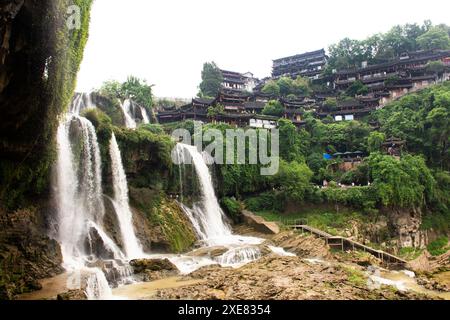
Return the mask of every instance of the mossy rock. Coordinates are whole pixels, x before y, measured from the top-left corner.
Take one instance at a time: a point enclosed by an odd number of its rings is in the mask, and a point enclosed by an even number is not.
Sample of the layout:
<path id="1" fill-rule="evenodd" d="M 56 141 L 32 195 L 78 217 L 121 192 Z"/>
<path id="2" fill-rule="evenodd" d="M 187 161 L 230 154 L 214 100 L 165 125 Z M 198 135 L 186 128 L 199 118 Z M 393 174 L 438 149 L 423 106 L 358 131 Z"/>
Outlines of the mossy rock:
<path id="1" fill-rule="evenodd" d="M 176 201 L 167 197 L 164 193 L 146 188 L 136 188 L 130 187 L 130 201 L 132 206 L 145 217 L 145 221 L 148 225 L 150 230 L 147 234 L 151 241 L 152 251 L 165 251 L 168 249 L 172 252 L 180 253 L 189 250 L 197 240 L 194 230 L 192 225 L 179 206 Z M 140 237 L 138 230 L 138 237 L 142 238 L 142 234 Z M 165 248 L 167 243 L 169 248 Z M 142 232 L 145 236 L 145 232 Z"/>

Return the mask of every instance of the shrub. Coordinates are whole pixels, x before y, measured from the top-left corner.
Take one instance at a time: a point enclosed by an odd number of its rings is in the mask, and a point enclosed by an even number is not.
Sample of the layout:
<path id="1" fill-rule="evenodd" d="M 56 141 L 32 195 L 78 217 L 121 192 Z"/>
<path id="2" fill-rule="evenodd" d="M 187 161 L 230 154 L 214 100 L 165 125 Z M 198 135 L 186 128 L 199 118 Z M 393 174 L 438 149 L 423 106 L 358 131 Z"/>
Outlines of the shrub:
<path id="1" fill-rule="evenodd" d="M 281 197 L 279 193 L 271 192 L 266 192 L 254 197 L 252 197 L 245 200 L 245 204 L 248 209 L 255 212 L 260 211 L 264 211 L 266 210 L 280 212 L 284 210 L 284 205 Z"/>
<path id="2" fill-rule="evenodd" d="M 437 256 L 441 255 L 445 253 L 449 250 L 448 241 L 449 241 L 448 237 L 443 236 L 432 242 L 427 246 L 427 248 L 431 255 L 436 256 Z"/>
<path id="3" fill-rule="evenodd" d="M 235 198 L 223 197 L 220 202 L 226 214 L 232 218 L 235 222 L 239 222 L 242 211 L 242 208 L 240 202 L 238 202 Z"/>

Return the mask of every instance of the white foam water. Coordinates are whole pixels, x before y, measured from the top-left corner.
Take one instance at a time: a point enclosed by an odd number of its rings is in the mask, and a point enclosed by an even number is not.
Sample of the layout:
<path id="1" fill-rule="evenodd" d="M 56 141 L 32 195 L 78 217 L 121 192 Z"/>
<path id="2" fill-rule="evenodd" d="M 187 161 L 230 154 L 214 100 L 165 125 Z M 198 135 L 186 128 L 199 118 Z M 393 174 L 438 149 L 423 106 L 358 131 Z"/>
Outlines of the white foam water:
<path id="1" fill-rule="evenodd" d="M 140 109 L 143 121 L 143 124 L 149 124 L 150 122 L 150 120 L 147 113 L 146 109 L 143 107 L 141 106 L 139 107 Z"/>
<path id="2" fill-rule="evenodd" d="M 125 124 L 127 128 L 134 129 L 138 126 L 137 125 L 132 112 L 132 101 L 128 99 L 126 99 L 121 105 L 122 110 L 125 118 Z"/>
<path id="3" fill-rule="evenodd" d="M 228 251 L 217 259 L 220 265 L 226 267 L 233 267 L 237 268 L 248 263 L 256 260 L 261 257 L 261 250 L 257 247 L 247 246 L 249 247 L 239 247 L 233 248 Z"/>
<path id="4" fill-rule="evenodd" d="M 222 255 L 213 259 L 206 257 L 187 257 L 179 256 L 170 259 L 181 270 L 191 272 L 202 266 L 210 264 L 218 264 L 225 267 L 239 267 L 256 260 L 261 257 L 261 251 L 259 247 L 264 241 L 264 239 L 253 237 L 234 235 L 218 202 L 215 192 L 211 175 L 207 164 L 211 162 L 211 157 L 206 154 L 199 152 L 196 147 L 184 144 L 177 144 L 172 155 L 176 161 L 180 166 L 180 179 L 181 193 L 183 190 L 183 165 L 190 164 L 194 166 L 195 172 L 199 181 L 200 193 L 200 201 L 193 204 L 192 208 L 182 203 L 181 207 L 188 218 L 191 222 L 198 236 L 200 245 L 204 247 L 223 247 L 229 250 Z M 272 247 L 271 250 L 281 255 L 291 255 L 280 248 Z"/>
<path id="5" fill-rule="evenodd" d="M 273 246 L 268 246 L 269 249 L 274 253 L 281 256 L 295 257 L 296 255 L 292 253 L 286 251 L 282 248 Z"/>
<path id="6" fill-rule="evenodd" d="M 89 275 L 86 281 L 86 292 L 89 299 L 111 299 L 112 295 L 105 272 L 110 276 L 116 285 L 128 282 L 131 276 L 131 269 L 126 259 L 142 256 L 142 251 L 134 232 L 131 213 L 128 202 L 128 188 L 120 152 L 114 135 L 111 140 L 110 151 L 112 166 L 114 190 L 114 198 L 113 203 L 118 219 L 125 252 L 124 253 L 105 231 L 103 227 L 104 209 L 102 184 L 101 157 L 95 129 L 89 121 L 78 114 L 83 108 L 80 100 L 87 100 L 81 96 L 75 98 L 71 112 L 62 119 L 58 128 L 57 135 L 58 157 L 56 167 L 56 179 L 55 194 L 58 205 L 57 224 L 57 232 L 55 236 L 61 246 L 63 257 L 63 267 L 72 272 L 81 272 Z M 101 265 L 103 270 L 91 266 Z"/>
<path id="7" fill-rule="evenodd" d="M 119 147 L 115 136 L 113 132 L 110 144 L 110 151 L 112 175 L 113 179 L 114 196 L 113 205 L 115 209 L 119 223 L 125 253 L 128 259 L 138 258 L 144 255 L 142 248 L 135 234 L 133 223 L 132 213 L 129 206 L 128 187 L 126 176 L 123 166 Z"/>

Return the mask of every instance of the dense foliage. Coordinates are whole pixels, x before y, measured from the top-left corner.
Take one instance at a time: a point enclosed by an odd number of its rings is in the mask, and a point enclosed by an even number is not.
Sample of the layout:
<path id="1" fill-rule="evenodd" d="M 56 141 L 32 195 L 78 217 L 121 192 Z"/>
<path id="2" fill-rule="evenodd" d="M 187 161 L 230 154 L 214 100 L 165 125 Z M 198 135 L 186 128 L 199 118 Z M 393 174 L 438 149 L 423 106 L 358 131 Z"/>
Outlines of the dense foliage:
<path id="1" fill-rule="evenodd" d="M 88 37 L 90 11 L 92 0 L 56 0 L 49 2 L 19 2 L 3 5 L 6 10 L 13 10 L 16 6 L 20 12 L 11 13 L 12 22 L 7 11 L 0 30 L 9 30 L 5 37 L 1 33 L 4 48 L 15 48 L 4 52 L 0 77 L 0 109 L 2 114 L 0 136 L 0 143 L 2 147 L 2 156 L 0 160 L 0 203 L 10 209 L 30 205 L 26 201 L 49 191 L 51 167 L 56 157 L 55 147 L 56 143 L 54 138 L 58 123 L 58 117 L 68 105 L 75 89 L 76 77 Z M 66 28 L 67 7 L 73 4 L 80 6 L 80 28 Z"/>
<path id="2" fill-rule="evenodd" d="M 287 97 L 291 95 L 298 96 L 308 96 L 312 93 L 311 84 L 309 79 L 298 76 L 295 80 L 290 77 L 280 77 L 277 81 L 271 80 L 266 83 L 262 90 L 263 93 L 269 94 L 275 97 Z"/>
<path id="3" fill-rule="evenodd" d="M 218 67 L 214 62 L 208 63 L 204 63 L 203 68 L 201 75 L 202 81 L 199 86 L 200 91 L 199 93 L 199 97 L 207 98 L 210 97 L 214 97 L 218 94 L 221 84 L 223 81 L 223 76 L 221 71 Z"/>
<path id="4" fill-rule="evenodd" d="M 423 154 L 431 167 L 449 171 L 450 165 L 450 81 L 445 83 L 425 89 L 419 92 L 408 95 L 399 100 L 392 103 L 389 106 L 378 111 L 374 114 L 373 118 L 380 123 L 382 132 L 388 137 L 392 136 L 406 140 L 408 151 L 415 154 Z"/>
<path id="5" fill-rule="evenodd" d="M 250 166 L 230 165 L 218 166 L 219 176 L 218 187 L 222 194 L 239 198 L 247 198 L 246 204 L 249 209 L 258 211 L 271 210 L 283 210 L 287 204 L 292 202 L 301 203 L 331 204 L 357 208 L 364 212 L 371 213 L 384 208 L 413 210 L 420 208 L 425 211 L 424 219 L 427 229 L 432 227 L 436 230 L 445 230 L 448 218 L 447 213 L 450 207 L 450 175 L 448 171 L 448 100 L 449 83 L 444 83 L 407 96 L 394 102 L 367 118 L 360 121 L 330 122 L 318 119 L 307 113 L 303 116 L 307 126 L 303 129 L 296 128 L 290 120 L 282 119 L 278 122 L 280 135 L 280 155 L 281 159 L 279 173 L 272 177 L 260 177 L 259 166 Z M 323 153 L 331 154 L 360 151 L 363 155 L 367 156 L 361 164 L 350 170 L 342 171 L 338 168 L 342 161 L 339 157 L 329 160 L 325 160 Z M 400 158 L 385 155 L 382 146 L 386 139 L 392 136 L 407 140 L 406 146 Z M 321 185 L 324 179 L 329 183 L 327 188 L 319 188 L 313 184 Z M 379 122 L 380 128 L 375 129 L 367 123 Z M 276 107 L 275 103 L 269 101 L 267 109 Z M 336 101 L 330 99 L 329 104 L 332 108 Z M 351 187 L 339 187 L 338 182 Z"/>
<path id="6" fill-rule="evenodd" d="M 140 79 L 134 76 L 129 76 L 125 82 L 121 83 L 117 81 L 113 80 L 104 82 L 102 86 L 97 93 L 112 100 L 113 101 L 118 99 L 122 100 L 126 99 L 130 99 L 146 108 L 150 111 L 153 105 L 152 85 L 147 84 L 147 81 L 143 79 Z"/>
<path id="7" fill-rule="evenodd" d="M 399 25 L 394 27 L 384 34 L 376 34 L 363 40 L 357 40 L 346 38 L 337 43 L 329 47 L 329 52 L 330 57 L 326 73 L 335 69 L 337 70 L 361 66 L 362 62 L 375 63 L 384 62 L 390 59 L 397 57 L 406 52 L 410 51 L 434 49 L 450 49 L 450 40 L 449 36 L 450 30 L 449 26 L 445 25 L 441 25 L 433 26 L 430 21 L 425 21 L 423 25 L 413 24 Z"/>
<path id="8" fill-rule="evenodd" d="M 265 115 L 281 117 L 282 116 L 284 112 L 284 108 L 282 104 L 278 101 L 276 100 L 272 100 L 267 103 L 266 104 L 262 112 Z"/>

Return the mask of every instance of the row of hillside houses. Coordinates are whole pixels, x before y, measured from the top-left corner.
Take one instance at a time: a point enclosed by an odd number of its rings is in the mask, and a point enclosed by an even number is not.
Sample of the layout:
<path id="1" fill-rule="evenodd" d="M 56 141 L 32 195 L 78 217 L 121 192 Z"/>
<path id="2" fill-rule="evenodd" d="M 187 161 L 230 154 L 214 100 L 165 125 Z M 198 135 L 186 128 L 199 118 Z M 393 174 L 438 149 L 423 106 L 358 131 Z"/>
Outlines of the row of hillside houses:
<path id="1" fill-rule="evenodd" d="M 318 118 L 332 117 L 336 121 L 354 120 L 362 117 L 392 101 L 406 94 L 436 83 L 450 79 L 450 51 L 439 50 L 410 52 L 385 63 L 370 65 L 364 63 L 358 68 L 343 70 L 333 70 L 332 74 L 327 75 L 323 72 L 326 66 L 328 58 L 324 49 L 279 59 L 273 61 L 273 70 L 272 77 L 260 81 L 250 72 L 242 74 L 237 72 L 222 70 L 223 82 L 220 90 L 216 97 L 212 99 L 193 98 L 190 103 L 178 108 L 162 108 L 157 115 L 160 124 L 190 119 L 202 121 L 219 121 L 239 126 L 265 127 L 270 128 L 274 126 L 279 118 L 268 116 L 262 114 L 265 104 L 270 100 L 278 99 L 284 107 L 283 117 L 289 119 L 298 126 L 303 126 L 303 114 L 308 111 L 313 111 Z M 308 77 L 312 83 L 320 85 L 324 89 L 309 96 L 283 97 L 276 97 L 264 94 L 261 90 L 266 82 L 272 79 L 277 79 L 282 76 L 288 76 L 294 78 L 298 76 Z M 324 102 L 329 98 L 336 98 L 356 81 L 360 81 L 369 89 L 367 94 L 341 100 L 337 98 L 337 104 L 330 107 Z M 212 117 L 208 115 L 208 108 L 220 105 L 224 107 L 224 111 Z M 440 61 L 444 67 L 440 72 L 430 71 L 429 62 Z"/>

